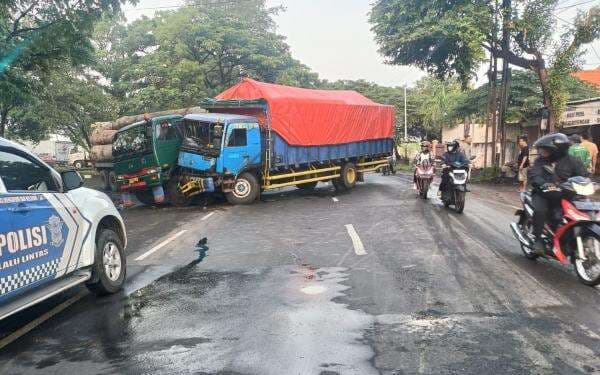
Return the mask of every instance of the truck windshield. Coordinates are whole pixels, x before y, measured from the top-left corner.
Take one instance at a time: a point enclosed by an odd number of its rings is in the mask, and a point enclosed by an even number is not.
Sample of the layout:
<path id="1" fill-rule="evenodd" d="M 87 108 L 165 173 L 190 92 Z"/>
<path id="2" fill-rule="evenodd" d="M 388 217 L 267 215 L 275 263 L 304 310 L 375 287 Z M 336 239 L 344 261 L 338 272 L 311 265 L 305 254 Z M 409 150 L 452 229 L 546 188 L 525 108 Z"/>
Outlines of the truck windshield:
<path id="1" fill-rule="evenodd" d="M 203 155 L 216 157 L 220 155 L 220 151 L 223 134 L 223 124 L 219 123 L 214 123 L 195 121 L 186 120 L 183 125 L 184 140 L 183 143 L 182 148 L 196 152 Z"/>
<path id="2" fill-rule="evenodd" d="M 148 132 L 148 126 L 144 123 L 119 132 L 117 134 L 113 146 L 113 158 L 116 159 L 144 154 L 151 151 L 152 142 Z"/>

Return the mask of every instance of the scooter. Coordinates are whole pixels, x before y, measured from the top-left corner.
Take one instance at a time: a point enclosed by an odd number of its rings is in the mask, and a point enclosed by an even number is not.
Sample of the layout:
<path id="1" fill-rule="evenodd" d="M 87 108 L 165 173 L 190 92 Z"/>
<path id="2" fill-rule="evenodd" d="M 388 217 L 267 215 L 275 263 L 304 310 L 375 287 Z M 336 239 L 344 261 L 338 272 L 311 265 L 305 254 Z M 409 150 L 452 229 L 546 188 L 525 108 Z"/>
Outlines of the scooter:
<path id="1" fill-rule="evenodd" d="M 551 260 L 555 260 L 565 264 L 572 263 L 579 279 L 585 285 L 594 286 L 600 284 L 600 223 L 598 214 L 600 213 L 600 202 L 591 201 L 589 197 L 595 193 L 595 186 L 588 178 L 580 177 L 574 177 L 559 186 L 551 186 L 543 190 L 541 194 L 554 194 L 557 198 L 561 197 L 561 211 L 553 213 L 551 221 L 546 224 L 542 234 L 545 250 L 543 256 L 533 251 L 533 244 L 535 240 L 533 233 L 533 217 L 534 211 L 531 192 L 520 193 L 523 207 L 515 213 L 519 218 L 518 222 L 512 223 L 510 226 L 521 247 L 526 258 L 534 260 L 541 256 Z"/>
<path id="2" fill-rule="evenodd" d="M 449 168 L 449 182 L 446 187 L 445 190 L 441 191 L 441 200 L 446 208 L 453 204 L 456 213 L 462 213 L 464 209 L 467 189 L 468 171 L 469 163 L 454 162 L 450 165 L 443 165 L 444 169 Z"/>
<path id="3" fill-rule="evenodd" d="M 416 184 L 418 195 L 424 199 L 427 199 L 428 190 L 433 180 L 435 173 L 435 169 L 433 164 L 430 159 L 426 159 L 417 164 L 415 170 Z"/>

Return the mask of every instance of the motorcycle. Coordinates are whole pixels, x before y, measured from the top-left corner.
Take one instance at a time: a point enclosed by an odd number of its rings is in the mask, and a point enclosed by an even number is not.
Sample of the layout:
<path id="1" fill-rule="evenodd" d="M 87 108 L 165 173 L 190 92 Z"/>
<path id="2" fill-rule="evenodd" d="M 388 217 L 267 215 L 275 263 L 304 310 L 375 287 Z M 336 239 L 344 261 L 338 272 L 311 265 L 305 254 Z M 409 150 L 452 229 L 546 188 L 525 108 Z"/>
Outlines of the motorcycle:
<path id="1" fill-rule="evenodd" d="M 435 173 L 435 169 L 431 159 L 427 159 L 420 162 L 416 165 L 415 172 L 417 192 L 423 199 L 427 199 L 428 190 L 433 180 Z"/>
<path id="2" fill-rule="evenodd" d="M 533 251 L 533 244 L 535 240 L 533 233 L 533 212 L 532 197 L 530 192 L 521 193 L 523 208 L 515 213 L 519 217 L 519 221 L 510 225 L 514 235 L 519 242 L 526 258 L 534 260 L 541 256 L 565 264 L 572 263 L 579 279 L 585 285 L 594 286 L 600 284 L 600 222 L 598 214 L 600 213 L 600 202 L 595 202 L 588 198 L 595 193 L 595 186 L 588 178 L 580 177 L 574 177 L 559 186 L 551 186 L 544 189 L 542 194 L 557 194 L 554 196 L 561 198 L 560 202 L 561 210 L 556 210 L 544 228 L 542 238 L 545 250 L 543 256 Z"/>
<path id="3" fill-rule="evenodd" d="M 441 191 L 441 199 L 445 207 L 449 207 L 450 205 L 454 205 L 455 211 L 458 213 L 462 213 L 464 209 L 467 186 L 469 163 L 454 162 L 450 165 L 443 165 L 444 169 L 449 168 L 449 181 L 444 191 Z"/>

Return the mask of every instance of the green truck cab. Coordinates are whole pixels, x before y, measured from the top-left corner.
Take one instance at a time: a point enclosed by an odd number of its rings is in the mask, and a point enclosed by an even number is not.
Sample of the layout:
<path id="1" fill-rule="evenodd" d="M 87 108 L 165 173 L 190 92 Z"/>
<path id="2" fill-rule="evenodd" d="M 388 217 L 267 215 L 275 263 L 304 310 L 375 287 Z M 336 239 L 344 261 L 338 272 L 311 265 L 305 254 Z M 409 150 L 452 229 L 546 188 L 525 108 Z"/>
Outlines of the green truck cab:
<path id="1" fill-rule="evenodd" d="M 181 142 L 181 136 L 177 128 L 183 117 L 176 115 L 170 115 L 153 118 L 127 126 L 119 130 L 115 136 L 112 148 L 112 152 L 117 191 L 124 193 L 124 203 L 128 201 L 129 193 L 133 194 L 144 204 L 162 203 L 169 195 L 170 190 L 168 184 L 172 169 L 176 166 Z"/>

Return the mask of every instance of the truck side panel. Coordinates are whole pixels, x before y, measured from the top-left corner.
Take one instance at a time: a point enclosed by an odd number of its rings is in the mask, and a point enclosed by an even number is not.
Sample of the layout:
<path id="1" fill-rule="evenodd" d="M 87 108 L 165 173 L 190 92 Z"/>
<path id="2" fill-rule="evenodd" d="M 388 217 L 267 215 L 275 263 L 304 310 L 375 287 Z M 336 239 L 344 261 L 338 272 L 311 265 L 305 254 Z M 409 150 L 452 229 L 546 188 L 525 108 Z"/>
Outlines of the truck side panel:
<path id="1" fill-rule="evenodd" d="M 342 159 L 351 158 L 381 156 L 390 156 L 393 149 L 393 139 L 389 138 L 388 139 L 368 140 L 336 145 L 312 146 L 294 146 L 290 145 L 278 135 L 273 132 L 273 159 L 272 167 L 277 168 L 289 168 L 298 165 L 306 165 L 312 163 L 323 163 Z"/>

